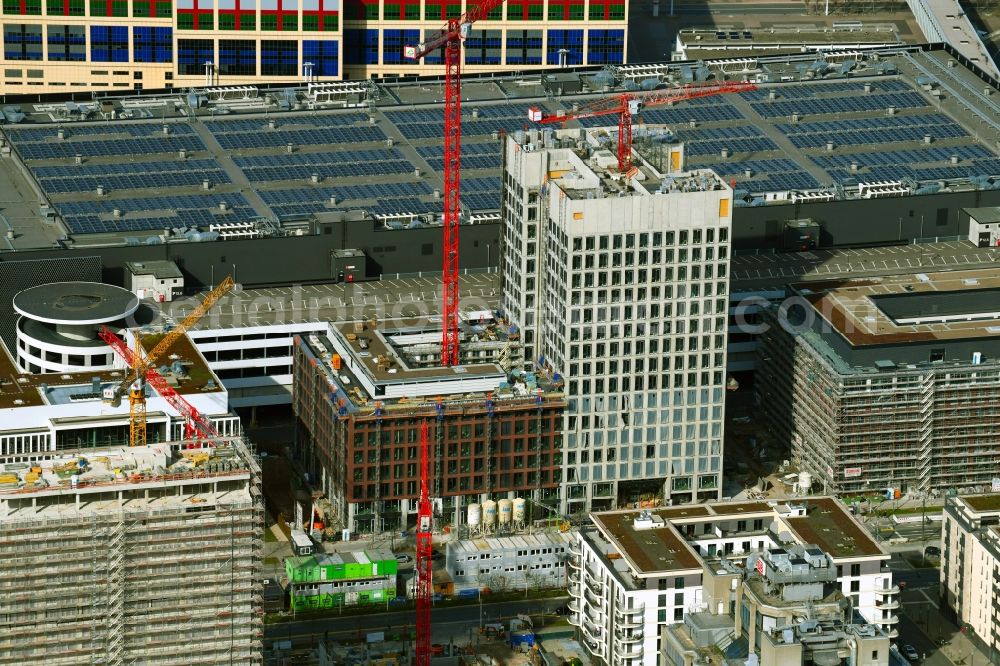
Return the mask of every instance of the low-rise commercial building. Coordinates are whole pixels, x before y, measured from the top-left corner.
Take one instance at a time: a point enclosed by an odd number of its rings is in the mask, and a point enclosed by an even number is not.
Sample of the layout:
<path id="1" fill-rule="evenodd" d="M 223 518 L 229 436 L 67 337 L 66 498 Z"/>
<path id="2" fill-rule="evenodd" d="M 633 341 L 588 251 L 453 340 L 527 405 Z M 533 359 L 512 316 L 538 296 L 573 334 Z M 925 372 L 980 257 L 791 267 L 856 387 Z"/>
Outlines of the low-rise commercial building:
<path id="1" fill-rule="evenodd" d="M 560 532 L 539 532 L 541 533 L 479 538 L 448 542 L 446 549 L 446 570 L 451 577 L 456 591 L 473 588 L 488 588 L 494 592 L 523 589 L 554 588 L 566 587 L 566 559 L 569 546 L 576 538 L 573 534 Z"/>
<path id="2" fill-rule="evenodd" d="M 958 624 L 971 627 L 970 636 L 992 655 L 1000 654 L 1000 494 L 948 497 L 943 511 L 940 577 L 940 608 Z"/>
<path id="3" fill-rule="evenodd" d="M 570 622 L 580 629 L 582 641 L 594 657 L 607 664 L 657 666 L 663 649 L 662 631 L 692 615 L 731 615 L 741 620 L 725 632 L 746 638 L 751 650 L 762 652 L 763 632 L 795 625 L 784 603 L 814 598 L 831 610 L 849 608 L 887 637 L 897 637 L 898 588 L 892 583 L 892 573 L 885 565 L 889 557 L 839 501 L 829 497 L 809 497 L 795 504 L 755 502 L 720 503 L 642 511 L 592 513 L 594 529 L 582 530 L 569 553 Z M 770 565 L 772 579 L 797 584 L 787 600 L 763 585 Z"/>
<path id="4" fill-rule="evenodd" d="M 292 557 L 284 560 L 291 608 L 297 611 L 311 609 L 335 608 L 344 606 L 385 603 L 396 596 L 397 583 L 396 579 L 398 563 L 393 554 L 387 550 L 351 551 L 329 554 L 319 554 L 303 557 Z"/>

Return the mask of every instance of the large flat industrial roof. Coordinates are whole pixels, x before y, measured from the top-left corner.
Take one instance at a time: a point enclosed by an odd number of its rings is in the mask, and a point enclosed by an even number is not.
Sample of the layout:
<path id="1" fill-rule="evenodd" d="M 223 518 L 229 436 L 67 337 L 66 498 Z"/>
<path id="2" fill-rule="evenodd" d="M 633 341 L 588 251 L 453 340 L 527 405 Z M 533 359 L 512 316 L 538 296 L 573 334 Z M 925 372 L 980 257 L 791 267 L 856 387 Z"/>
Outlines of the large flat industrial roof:
<path id="1" fill-rule="evenodd" d="M 296 102 L 309 110 L 280 112 L 251 86 L 246 99 L 234 99 L 215 88 L 208 109 L 191 110 L 176 96 L 184 116 L 155 96 L 120 100 L 138 120 L 103 120 L 95 103 L 91 122 L 65 120 L 53 112 L 54 103 L 24 104 L 25 124 L 4 127 L 4 133 L 28 169 L 19 177 L 35 179 L 59 214 L 71 242 L 144 242 L 156 236 L 196 240 L 195 232 L 239 235 L 249 227 L 265 233 L 280 233 L 278 222 L 342 217 L 386 231 L 438 223 L 443 202 L 442 83 L 438 80 L 357 83 L 368 103 L 341 109 L 301 90 Z M 892 47 L 874 56 L 856 50 L 817 58 L 815 54 L 757 57 L 748 64 L 722 61 L 708 69 L 710 80 L 759 80 L 758 91 L 698 99 L 643 111 L 642 122 L 672 129 L 675 139 L 685 142 L 688 168 L 712 168 L 751 201 L 769 192 L 822 189 L 835 198 L 861 196 L 858 184 L 883 181 L 960 184 L 981 188 L 1000 176 L 1000 163 L 993 139 L 1000 134 L 997 101 L 983 93 L 982 81 L 960 65 L 950 66 L 948 52 Z M 462 203 L 468 215 L 490 215 L 499 208 L 500 132 L 515 132 L 529 125 L 527 107 L 540 104 L 551 114 L 611 93 L 549 97 L 539 76 L 499 75 L 463 82 L 463 156 Z M 682 84 L 703 75 L 691 62 L 577 70 L 586 89 L 622 91 L 654 78 L 664 85 Z M 14 244 L 38 244 L 38 233 L 15 235 Z M 38 200 L 27 188 L 11 188 L 15 198 Z M 56 224 L 35 220 L 34 229 L 57 230 Z M 638 126 L 637 151 L 650 155 Z M 586 126 L 613 124 L 605 117 L 583 121 Z"/>
<path id="2" fill-rule="evenodd" d="M 806 300 L 820 317 L 854 347 L 900 343 L 971 339 L 1000 336 L 1000 309 L 996 297 L 1000 284 L 1000 268 L 977 269 L 816 281 L 793 284 L 792 289 Z"/>

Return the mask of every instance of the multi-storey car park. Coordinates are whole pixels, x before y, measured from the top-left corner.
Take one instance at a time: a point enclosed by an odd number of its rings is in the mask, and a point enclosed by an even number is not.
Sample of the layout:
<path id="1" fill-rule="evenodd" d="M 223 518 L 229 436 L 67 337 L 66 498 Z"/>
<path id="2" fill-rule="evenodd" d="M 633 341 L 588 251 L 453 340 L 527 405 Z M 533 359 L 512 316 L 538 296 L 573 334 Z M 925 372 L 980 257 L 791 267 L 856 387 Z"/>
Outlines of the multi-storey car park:
<path id="1" fill-rule="evenodd" d="M 996 302 L 1000 270 L 985 269 L 807 282 L 790 285 L 790 299 L 781 307 L 764 309 L 757 388 L 762 415 L 781 441 L 790 442 L 793 459 L 829 492 L 843 493 L 894 490 L 904 492 L 972 492 L 991 485 L 1000 457 L 998 421 L 1000 414 L 1000 332 Z"/>
<path id="2" fill-rule="evenodd" d="M 89 90 L 113 92 L 123 88 L 166 89 L 196 85 L 235 86 L 270 81 L 278 83 L 293 81 L 319 82 L 440 73 L 444 56 L 434 53 L 414 62 L 403 57 L 403 48 L 436 36 L 447 19 L 458 17 L 466 8 L 465 3 L 439 0 L 258 0 L 64 0 L 27 0 L 3 5 L 4 21 L 1 92 L 8 94 Z M 556 66 L 622 64 L 626 55 L 628 0 L 508 0 L 464 39 L 464 71 L 530 70 Z"/>
<path id="3" fill-rule="evenodd" d="M 242 438 L 222 438 L 205 447 L 189 442 L 164 442 L 141 447 L 94 447 L 53 454 L 29 464 L 4 462 L 0 478 L 0 664 L 40 663 L 53 664 L 105 663 L 186 664 L 262 664 L 261 564 L 263 513 L 259 466 Z"/>

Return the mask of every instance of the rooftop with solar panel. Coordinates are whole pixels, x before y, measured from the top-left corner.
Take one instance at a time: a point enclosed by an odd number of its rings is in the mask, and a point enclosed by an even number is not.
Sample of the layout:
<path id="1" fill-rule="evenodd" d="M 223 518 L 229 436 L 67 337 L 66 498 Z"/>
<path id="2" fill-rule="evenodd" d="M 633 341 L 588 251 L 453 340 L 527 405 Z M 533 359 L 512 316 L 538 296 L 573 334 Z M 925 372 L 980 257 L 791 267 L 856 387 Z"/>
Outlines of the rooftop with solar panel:
<path id="1" fill-rule="evenodd" d="M 271 90 L 248 86 L 198 89 L 188 94 L 103 98 L 87 104 L 47 102 L 6 107 L 2 151 L 19 159 L 0 161 L 0 181 L 10 181 L 13 203 L 32 213 L 32 228 L 0 239 L 14 247 L 103 244 L 154 244 L 314 233 L 317 224 L 341 220 L 387 232 L 441 224 L 443 209 L 443 82 L 426 80 L 344 82 Z M 501 134 L 544 129 L 528 119 L 528 108 L 539 107 L 545 115 L 568 114 L 599 99 L 627 93 L 638 99 L 649 93 L 692 84 L 754 82 L 756 89 L 642 109 L 633 119 L 634 150 L 641 159 L 655 166 L 673 145 L 683 145 L 684 170 L 710 169 L 735 188 L 737 207 L 789 202 L 864 199 L 1000 187 L 999 127 L 996 91 L 944 49 L 892 48 L 567 70 L 554 74 L 470 78 L 463 81 L 462 223 L 497 221 L 500 202 Z M 567 128 L 603 128 L 597 148 L 615 152 L 617 121 L 614 115 L 567 121 Z M 32 190 L 35 183 L 44 195 L 41 205 Z"/>

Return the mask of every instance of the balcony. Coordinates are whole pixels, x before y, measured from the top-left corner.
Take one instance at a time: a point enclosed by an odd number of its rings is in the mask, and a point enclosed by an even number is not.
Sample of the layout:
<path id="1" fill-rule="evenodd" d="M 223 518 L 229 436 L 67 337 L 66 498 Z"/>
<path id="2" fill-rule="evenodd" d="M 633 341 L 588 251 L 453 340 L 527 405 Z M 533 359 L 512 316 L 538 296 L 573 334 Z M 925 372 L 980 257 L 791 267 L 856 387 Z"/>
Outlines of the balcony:
<path id="1" fill-rule="evenodd" d="M 581 578 L 579 574 L 580 573 L 572 572 L 567 575 L 568 580 L 571 585 L 579 585 L 581 582 Z"/>
<path id="2" fill-rule="evenodd" d="M 576 599 L 583 599 L 583 586 L 579 584 L 579 579 L 569 585 L 567 589 L 569 595 Z"/>
<path id="3" fill-rule="evenodd" d="M 592 625 L 585 623 L 582 626 L 582 631 L 585 642 L 593 641 L 603 648 L 604 644 L 603 635 L 603 626 L 599 625 Z"/>
<path id="4" fill-rule="evenodd" d="M 575 600 L 571 600 L 567 605 L 568 609 L 571 613 L 579 613 L 583 610 L 583 606 L 580 602 Z"/>
<path id="5" fill-rule="evenodd" d="M 644 624 L 643 614 L 644 608 L 641 607 L 637 609 L 626 609 L 616 608 L 615 617 L 615 623 L 619 628 L 630 629 L 641 628 Z"/>
<path id="6" fill-rule="evenodd" d="M 584 589 L 586 600 L 591 604 L 602 609 L 602 610 L 606 608 L 606 601 L 603 596 L 594 594 L 590 589 Z"/>
<path id="7" fill-rule="evenodd" d="M 624 644 L 630 644 L 640 642 L 643 640 L 643 631 L 625 631 L 618 629 L 615 634 L 617 641 Z"/>
<path id="8" fill-rule="evenodd" d="M 895 610 L 899 608 L 900 604 L 898 600 L 891 598 L 881 600 L 876 598 L 875 604 L 875 608 L 879 610 Z"/>
<path id="9" fill-rule="evenodd" d="M 894 625 L 899 623 L 900 619 L 898 615 L 890 615 L 892 616 L 880 618 L 876 620 L 876 623 L 882 625 Z"/>
<path id="10" fill-rule="evenodd" d="M 592 578 L 588 578 L 587 584 L 591 591 L 595 594 L 602 594 L 604 589 L 604 583 L 600 579 Z"/>
<path id="11" fill-rule="evenodd" d="M 587 619 L 594 623 L 603 624 L 605 620 L 605 616 L 592 607 L 587 607 L 586 614 Z"/>
<path id="12" fill-rule="evenodd" d="M 580 555 L 572 555 L 567 558 L 567 561 L 571 567 L 582 571 L 582 563 Z"/>
<path id="13" fill-rule="evenodd" d="M 643 648 L 637 645 L 625 648 L 616 652 L 617 656 L 623 659 L 629 659 L 642 657 L 643 652 Z"/>
<path id="14" fill-rule="evenodd" d="M 568 548 L 568 553 L 570 556 L 574 556 L 578 557 L 582 555 L 582 551 L 580 543 L 578 539 L 574 539 L 569 543 Z"/>
<path id="15" fill-rule="evenodd" d="M 891 627 L 886 633 L 890 639 L 894 639 L 899 637 L 899 632 L 895 627 Z"/>
<path id="16" fill-rule="evenodd" d="M 894 584 L 891 586 L 876 587 L 874 591 L 876 595 L 893 595 L 901 593 L 898 585 Z"/>

